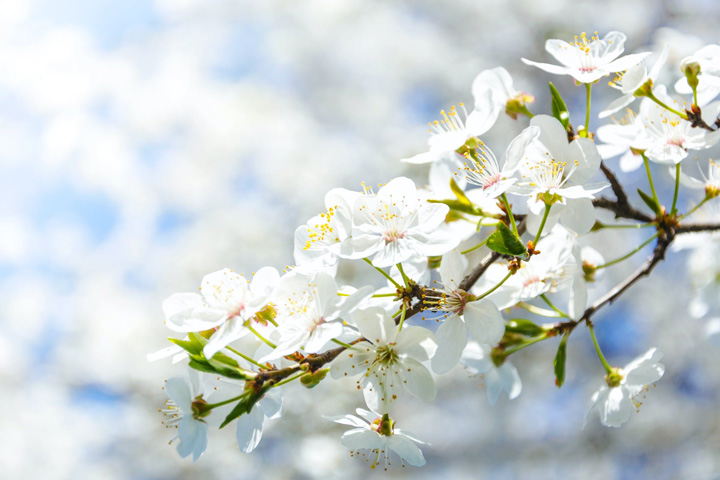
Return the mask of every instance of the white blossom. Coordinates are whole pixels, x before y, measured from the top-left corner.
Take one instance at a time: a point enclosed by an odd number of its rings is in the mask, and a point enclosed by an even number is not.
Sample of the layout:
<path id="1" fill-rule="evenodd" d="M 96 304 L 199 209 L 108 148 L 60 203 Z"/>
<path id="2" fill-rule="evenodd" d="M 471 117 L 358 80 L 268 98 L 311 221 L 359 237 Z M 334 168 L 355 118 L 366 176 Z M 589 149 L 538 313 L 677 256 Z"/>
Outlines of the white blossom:
<path id="1" fill-rule="evenodd" d="M 703 106 L 713 100 L 720 92 L 720 46 L 715 44 L 710 44 L 701 48 L 692 55 L 683 59 L 681 63 L 681 70 L 691 63 L 697 63 L 700 67 L 700 72 L 698 75 L 698 85 L 697 89 L 698 105 Z M 692 94 L 692 89 L 687 81 L 687 77 L 684 76 L 675 83 L 675 88 L 678 93 L 685 94 Z"/>
<path id="2" fill-rule="evenodd" d="M 619 427 L 628 420 L 633 409 L 640 407 L 641 403 L 638 397 L 640 393 L 647 390 L 647 386 L 656 382 L 663 376 L 665 368 L 660 362 L 663 354 L 653 347 L 641 356 L 636 358 L 624 368 L 615 370 L 606 376 L 605 384 L 593 394 L 585 421 L 586 424 L 592 412 L 597 411 L 603 424 L 610 427 Z"/>
<path id="3" fill-rule="evenodd" d="M 575 41 L 568 43 L 562 40 L 554 39 L 546 40 L 545 49 L 563 65 L 555 65 L 535 62 L 522 58 L 523 63 L 535 66 L 550 73 L 571 75 L 578 83 L 592 83 L 604 76 L 627 69 L 642 61 L 650 52 L 620 56 L 624 51 L 625 34 L 615 31 L 611 31 L 602 40 L 597 36 L 592 36 L 589 41 L 585 33 L 575 37 Z"/>
<path id="4" fill-rule="evenodd" d="M 454 250 L 443 256 L 440 268 L 440 273 L 443 285 L 442 298 L 437 308 L 448 312 L 447 317 L 439 327 L 435 336 L 438 347 L 432 359 L 432 369 L 439 374 L 446 373 L 457 363 L 468 340 L 468 331 L 479 343 L 495 345 L 502 339 L 505 329 L 505 323 L 498 309 L 492 301 L 487 299 L 475 300 L 474 296 L 458 287 L 465 274 L 466 262 L 458 250 Z"/>
<path id="5" fill-rule="evenodd" d="M 449 210 L 449 206 L 442 204 L 433 204 L 422 201 L 414 183 L 405 177 L 400 177 L 392 180 L 380 189 L 376 195 L 363 195 L 355 201 L 353 209 L 353 232 L 351 242 L 352 254 L 347 256 L 354 259 L 372 257 L 373 266 L 381 267 L 391 266 L 417 256 L 441 255 L 458 244 L 458 240 L 448 237 L 441 227 Z"/>
<path id="6" fill-rule="evenodd" d="M 357 384 L 362 389 L 368 407 L 375 412 L 387 412 L 391 404 L 400 397 L 404 389 L 425 401 L 432 401 L 436 394 L 436 387 L 431 374 L 421 362 L 429 360 L 436 350 L 436 343 L 430 330 L 416 326 L 405 327 L 399 332 L 394 320 L 381 308 L 375 306 L 355 311 L 354 320 L 364 340 L 341 353 L 332 363 L 330 371 L 333 378 L 360 375 L 364 376 Z"/>
<path id="7" fill-rule="evenodd" d="M 350 449 L 354 456 L 360 456 L 363 450 L 369 450 L 371 454 L 367 459 L 373 469 L 379 464 L 380 456 L 384 458 L 385 471 L 390 464 L 389 459 L 390 449 L 401 457 L 401 462 L 414 466 L 422 466 L 426 464 L 422 452 L 416 444 L 425 444 L 410 433 L 395 427 L 393 420 L 387 416 L 377 416 L 372 412 L 359 408 L 355 412 L 360 416 L 348 415 L 326 418 L 337 423 L 348 425 L 354 428 L 344 433 L 341 439 L 342 444 Z M 382 425 L 383 421 L 389 425 Z"/>
<path id="8" fill-rule="evenodd" d="M 251 284 L 242 276 L 226 268 L 204 276 L 200 289 L 201 294 L 189 293 L 174 294 L 163 302 L 163 309 L 168 327 L 175 331 L 184 332 L 196 332 L 219 328 L 213 333 L 204 349 L 205 357 L 210 358 L 225 346 L 249 333 L 244 323 L 250 320 L 265 307 L 267 300 L 279 278 L 278 272 L 273 267 L 264 267 L 255 274 Z"/>

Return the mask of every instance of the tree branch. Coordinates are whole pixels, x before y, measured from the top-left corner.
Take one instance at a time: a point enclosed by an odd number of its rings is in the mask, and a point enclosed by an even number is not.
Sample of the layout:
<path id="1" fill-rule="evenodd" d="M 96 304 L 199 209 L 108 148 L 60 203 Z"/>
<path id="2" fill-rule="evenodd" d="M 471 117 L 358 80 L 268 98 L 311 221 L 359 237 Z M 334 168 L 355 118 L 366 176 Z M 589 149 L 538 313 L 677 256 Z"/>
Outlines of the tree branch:
<path id="1" fill-rule="evenodd" d="M 688 225 L 681 225 L 675 228 L 675 232 L 678 234 L 690 233 L 705 232 L 716 231 L 720 230 L 720 224 L 692 224 Z"/>

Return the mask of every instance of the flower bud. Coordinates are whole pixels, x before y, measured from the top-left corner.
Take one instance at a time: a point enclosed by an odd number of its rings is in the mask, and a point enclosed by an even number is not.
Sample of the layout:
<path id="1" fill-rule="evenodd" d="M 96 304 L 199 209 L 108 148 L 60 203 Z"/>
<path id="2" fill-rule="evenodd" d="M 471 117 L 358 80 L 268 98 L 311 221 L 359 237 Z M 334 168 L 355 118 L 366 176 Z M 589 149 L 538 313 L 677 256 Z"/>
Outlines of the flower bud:
<path id="1" fill-rule="evenodd" d="M 688 57 L 682 61 L 681 66 L 681 70 L 686 77 L 689 85 L 695 90 L 699 84 L 698 76 L 701 72 L 701 66 L 697 60 L 692 57 Z"/>
<path id="2" fill-rule="evenodd" d="M 512 118 L 516 120 L 519 114 L 527 115 L 529 113 L 526 104 L 534 102 L 535 98 L 534 96 L 523 92 L 519 92 L 515 97 L 509 98 L 506 104 L 506 109 L 505 113 Z"/>

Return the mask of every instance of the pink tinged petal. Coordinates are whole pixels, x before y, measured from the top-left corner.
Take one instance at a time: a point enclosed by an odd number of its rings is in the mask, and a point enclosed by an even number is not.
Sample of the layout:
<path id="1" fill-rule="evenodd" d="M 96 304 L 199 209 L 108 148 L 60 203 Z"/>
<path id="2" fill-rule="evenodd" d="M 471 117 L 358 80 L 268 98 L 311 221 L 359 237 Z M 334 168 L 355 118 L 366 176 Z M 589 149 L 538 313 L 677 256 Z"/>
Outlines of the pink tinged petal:
<path id="1" fill-rule="evenodd" d="M 405 328 L 396 336 L 394 350 L 401 355 L 407 355 L 421 361 L 425 361 L 432 357 L 436 350 L 437 346 L 433 334 L 425 328 L 417 326 L 410 326 Z"/>
<path id="2" fill-rule="evenodd" d="M 629 419 L 633 406 L 633 404 L 628 391 L 621 387 L 609 388 L 609 390 L 606 401 L 598 406 L 600 415 L 601 422 L 605 425 L 611 427 L 619 427 Z"/>
<path id="3" fill-rule="evenodd" d="M 624 56 L 616 60 L 609 63 L 603 67 L 604 70 L 610 72 L 618 72 L 623 70 L 627 70 L 641 62 L 645 58 L 651 54 L 651 52 L 643 52 L 645 53 L 632 54 Z"/>
<path id="4" fill-rule="evenodd" d="M 437 330 L 435 336 L 438 347 L 432 359 L 431 365 L 434 372 L 438 374 L 444 374 L 451 370 L 457 363 L 468 340 L 468 331 L 465 325 L 457 315 L 451 315 Z"/>
<path id="5" fill-rule="evenodd" d="M 201 285 L 202 294 L 206 302 L 212 307 L 232 311 L 238 308 L 244 302 L 247 295 L 248 287 L 248 283 L 244 277 L 227 268 L 207 275 L 203 279 Z"/>
<path id="6" fill-rule="evenodd" d="M 427 402 L 434 400 L 436 395 L 436 387 L 431 373 L 419 362 L 411 358 L 407 358 L 398 362 L 399 374 L 405 388 L 415 396 Z"/>
<path id="7" fill-rule="evenodd" d="M 368 422 L 365 421 L 353 415 L 344 415 L 342 416 L 325 416 L 322 418 L 341 424 L 364 429 L 368 429 Z"/>
<path id="8" fill-rule="evenodd" d="M 598 117 L 602 119 L 608 117 L 613 114 L 623 109 L 633 102 L 635 98 L 631 93 L 627 95 L 623 95 L 612 102 L 602 111 L 599 113 Z"/>
<path id="9" fill-rule="evenodd" d="M 397 239 L 386 244 L 372 257 L 372 262 L 374 266 L 381 268 L 389 267 L 408 260 L 417 255 L 419 252 L 412 248 L 408 239 L 404 238 L 402 239 Z"/>
<path id="10" fill-rule="evenodd" d="M 539 127 L 535 126 L 531 126 L 526 128 L 511 142 L 506 151 L 506 160 L 502 170 L 504 175 L 512 175 L 520 165 L 526 150 L 531 143 L 539 138 L 541 131 Z"/>
<path id="11" fill-rule="evenodd" d="M 673 144 L 661 143 L 663 144 L 655 144 L 647 149 L 645 153 L 648 159 L 657 163 L 674 165 L 679 163 L 689 155 L 686 149 L 680 146 Z"/>
<path id="12" fill-rule="evenodd" d="M 595 223 L 596 217 L 595 210 L 591 199 L 587 198 L 576 198 L 578 199 L 568 200 L 566 207 L 562 211 L 560 215 L 563 225 L 580 235 L 588 233 Z"/>
<path id="13" fill-rule="evenodd" d="M 174 377 L 167 380 L 165 387 L 166 393 L 171 400 L 180 410 L 185 415 L 192 414 L 192 393 L 189 384 L 183 379 L 178 377 Z"/>
<path id="14" fill-rule="evenodd" d="M 206 358 L 211 358 L 216 353 L 232 342 L 246 335 L 249 331 L 243 324 L 243 319 L 240 317 L 236 317 L 226 321 L 210 338 L 204 348 L 203 353 Z"/>
<path id="15" fill-rule="evenodd" d="M 344 433 L 341 438 L 341 443 L 346 447 L 352 450 L 366 449 L 371 450 L 383 447 L 385 443 L 384 439 L 377 433 L 365 427 L 351 430 Z"/>
<path id="16" fill-rule="evenodd" d="M 564 66 L 552 65 L 553 64 L 541 63 L 532 61 L 522 58 L 523 63 L 528 65 L 537 67 L 543 70 L 554 74 L 565 75 L 570 74 L 570 69 Z"/>
<path id="17" fill-rule="evenodd" d="M 248 413 L 240 416 L 237 420 L 236 438 L 241 451 L 244 453 L 251 453 L 257 446 L 262 438 L 264 415 L 261 409 L 256 406 Z"/>
<path id="18" fill-rule="evenodd" d="M 396 326 L 392 318 L 381 307 L 368 307 L 368 308 L 357 310 L 354 315 L 355 322 L 362 335 L 371 342 L 377 345 L 385 345 L 391 341 L 395 335 Z"/>
<path id="19" fill-rule="evenodd" d="M 471 302 L 466 305 L 464 311 L 464 316 L 465 322 L 472 336 L 481 344 L 496 345 L 502 338 L 505 331 L 505 324 L 501 314 L 496 305 L 491 301 L 487 299 Z"/>
<path id="20" fill-rule="evenodd" d="M 579 138 L 571 143 L 568 150 L 568 163 L 571 161 L 577 161 L 577 167 L 570 178 L 572 182 L 579 185 L 585 183 L 593 177 L 600 167 L 601 157 L 594 142 L 586 138 Z"/>
<path id="21" fill-rule="evenodd" d="M 402 458 L 407 464 L 419 467 L 425 465 L 426 462 L 421 450 L 413 441 L 408 438 L 398 434 L 396 434 L 387 438 L 387 446 Z"/>
<path id="22" fill-rule="evenodd" d="M 166 324 L 171 330 L 179 332 L 195 332 L 210 329 L 224 322 L 227 317 L 227 311 L 215 309 L 207 306 L 200 295 L 189 293 L 182 293 L 180 294 L 174 294 L 163 302 L 163 308 L 166 318 Z"/>
<path id="23" fill-rule="evenodd" d="M 207 448 L 207 433 L 208 427 L 205 423 L 197 421 L 191 416 L 183 418 L 178 426 L 178 435 L 180 439 L 177 450 L 181 457 L 184 458 L 191 454 L 193 455 L 193 462 L 197 460 Z"/>

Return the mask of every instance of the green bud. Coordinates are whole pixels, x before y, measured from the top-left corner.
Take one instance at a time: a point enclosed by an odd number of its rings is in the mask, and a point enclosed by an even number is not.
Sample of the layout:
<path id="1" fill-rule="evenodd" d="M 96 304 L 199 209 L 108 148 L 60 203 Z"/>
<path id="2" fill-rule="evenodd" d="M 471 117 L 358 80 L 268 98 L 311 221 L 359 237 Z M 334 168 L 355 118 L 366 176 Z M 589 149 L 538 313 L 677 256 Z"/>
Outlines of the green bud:
<path id="1" fill-rule="evenodd" d="M 264 309 L 255 314 L 255 321 L 260 324 L 267 326 L 268 322 L 274 323 L 277 314 L 276 310 L 272 304 L 268 304 Z"/>
<path id="2" fill-rule="evenodd" d="M 530 117 L 532 116 L 527 108 L 526 104 L 534 102 L 535 96 L 521 92 L 513 98 L 508 99 L 506 106 L 506 114 L 512 118 L 517 119 L 519 114 L 526 115 Z"/>
<path id="3" fill-rule="evenodd" d="M 595 273 L 597 269 L 597 266 L 588 262 L 589 261 L 583 261 L 582 268 L 584 276 L 585 281 L 590 283 L 595 281 Z"/>
<path id="4" fill-rule="evenodd" d="M 699 83 L 698 76 L 701 72 L 701 67 L 699 63 L 695 60 L 687 59 L 681 63 L 681 69 L 686 77 L 689 85 L 695 90 Z"/>
<path id="5" fill-rule="evenodd" d="M 300 378 L 301 384 L 308 389 L 313 388 L 319 384 L 325 377 L 329 371 L 329 367 L 324 369 L 320 369 L 315 372 L 304 375 Z"/>

